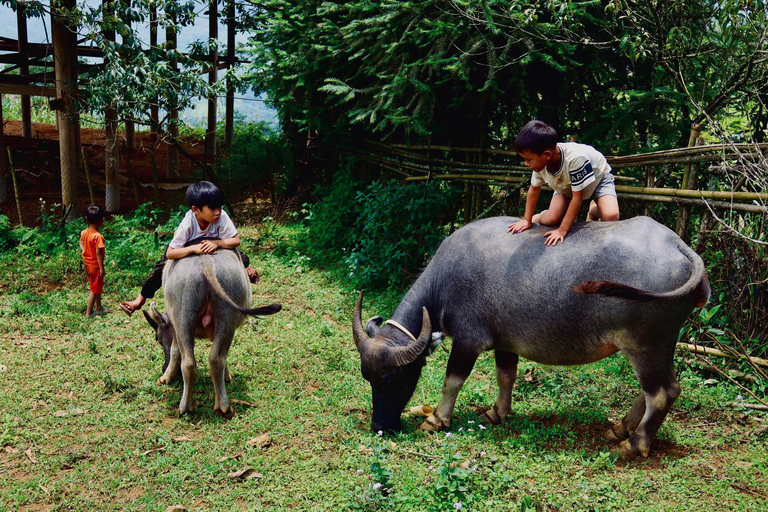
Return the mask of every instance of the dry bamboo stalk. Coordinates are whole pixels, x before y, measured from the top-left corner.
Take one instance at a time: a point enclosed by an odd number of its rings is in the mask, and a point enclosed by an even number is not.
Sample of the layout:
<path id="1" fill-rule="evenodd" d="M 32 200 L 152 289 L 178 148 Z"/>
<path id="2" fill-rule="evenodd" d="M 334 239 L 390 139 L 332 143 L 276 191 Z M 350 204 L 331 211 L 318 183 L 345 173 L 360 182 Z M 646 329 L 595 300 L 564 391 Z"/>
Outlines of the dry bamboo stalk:
<path id="1" fill-rule="evenodd" d="M 13 163 L 11 148 L 7 146 L 8 163 L 11 173 L 12 177 L 12 181 L 14 188 L 14 192 L 17 208 L 18 217 L 19 221 L 19 225 L 23 225 L 21 202 L 19 188 L 16 175 L 17 174 L 15 169 Z"/>
<path id="2" fill-rule="evenodd" d="M 678 155 L 693 155 L 714 152 L 721 152 L 733 153 L 746 151 L 750 153 L 757 153 L 768 149 L 768 143 L 758 144 L 738 143 L 740 144 L 713 144 L 702 147 L 685 147 L 623 156 L 615 156 L 607 157 L 619 162 L 624 159 L 641 158 L 651 158 Z"/>
<path id="3" fill-rule="evenodd" d="M 439 179 L 450 180 L 454 179 L 467 180 L 491 180 L 515 183 L 525 182 L 528 178 L 495 175 L 473 174 L 434 174 L 431 179 Z M 406 181 L 422 181 L 428 178 L 425 176 L 416 176 L 407 178 Z"/>
<path id="4" fill-rule="evenodd" d="M 704 206 L 708 205 L 716 209 L 731 210 L 752 213 L 768 213 L 768 207 L 759 205 L 739 203 L 734 203 L 722 201 L 712 201 L 701 199 L 697 199 L 657 195 L 620 193 L 620 198 L 649 202 L 658 202 L 678 204 L 684 204 L 696 206 Z"/>
<path id="5" fill-rule="evenodd" d="M 732 407 L 738 407 L 756 410 L 764 411 L 768 411 L 768 405 L 760 404 L 753 404 L 738 402 L 727 402 L 725 406 Z"/>
<path id="6" fill-rule="evenodd" d="M 686 343 L 677 343 L 677 346 L 685 349 L 693 353 L 709 355 L 734 359 L 738 359 L 740 357 L 709 347 Z M 742 356 L 757 365 L 768 367 L 768 360 L 756 357 L 745 355 Z"/>
<path id="7" fill-rule="evenodd" d="M 687 156 L 671 158 L 659 158 L 615 161 L 615 157 L 606 157 L 606 159 L 613 169 L 617 169 L 633 167 L 656 166 L 660 165 L 703 162 L 712 162 L 726 160 L 736 160 L 738 156 L 734 155 L 710 154 L 712 155 Z M 751 153 L 743 156 L 757 156 L 757 154 Z"/>
<path id="8" fill-rule="evenodd" d="M 621 185 L 616 185 L 616 192 L 623 192 L 647 195 L 652 194 L 668 196 L 693 198 L 702 199 L 717 199 L 739 201 L 750 201 L 757 200 L 764 201 L 768 200 L 768 193 L 737 192 L 717 191 L 706 191 L 641 187 L 636 187 Z"/>
<path id="9" fill-rule="evenodd" d="M 514 151 L 486 148 L 453 147 L 449 146 L 432 145 L 428 146 L 420 145 L 413 145 L 409 146 L 404 144 L 393 144 L 389 147 L 400 149 L 409 150 L 424 150 L 428 151 L 430 150 L 456 152 L 480 153 L 495 154 L 504 156 L 519 157 L 519 155 Z"/>

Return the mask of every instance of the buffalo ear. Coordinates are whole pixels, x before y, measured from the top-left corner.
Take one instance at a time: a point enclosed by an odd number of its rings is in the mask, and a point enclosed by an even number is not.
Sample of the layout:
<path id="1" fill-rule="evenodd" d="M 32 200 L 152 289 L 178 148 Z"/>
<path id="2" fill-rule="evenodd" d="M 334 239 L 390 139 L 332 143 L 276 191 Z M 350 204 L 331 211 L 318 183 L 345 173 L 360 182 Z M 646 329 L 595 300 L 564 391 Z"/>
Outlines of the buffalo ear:
<path id="1" fill-rule="evenodd" d="M 378 333 L 379 329 L 384 321 L 383 317 L 379 316 L 374 316 L 369 319 L 366 323 L 365 329 L 368 336 L 371 337 L 375 337 Z"/>
<path id="2" fill-rule="evenodd" d="M 158 327 L 166 325 L 166 319 L 157 311 L 155 306 L 155 302 L 152 302 L 149 307 L 149 313 L 142 311 L 149 324 L 157 331 Z"/>
<path id="3" fill-rule="evenodd" d="M 426 352 L 427 356 L 431 355 L 437 347 L 441 345 L 445 339 L 445 334 L 439 331 L 432 333 L 432 338 L 429 343 Z M 445 345 L 443 348 L 445 349 Z"/>
<path id="4" fill-rule="evenodd" d="M 152 328 L 156 331 L 158 330 L 159 324 L 144 310 L 142 310 L 142 312 L 147 321 Z"/>

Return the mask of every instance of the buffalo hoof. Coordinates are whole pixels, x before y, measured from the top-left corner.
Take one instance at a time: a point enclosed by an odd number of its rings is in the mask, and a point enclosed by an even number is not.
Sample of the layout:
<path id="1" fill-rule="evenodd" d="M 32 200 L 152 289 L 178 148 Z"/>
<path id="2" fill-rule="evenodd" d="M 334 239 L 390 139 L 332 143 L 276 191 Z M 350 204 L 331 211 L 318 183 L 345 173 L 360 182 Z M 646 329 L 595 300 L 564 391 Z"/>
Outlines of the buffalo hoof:
<path id="1" fill-rule="evenodd" d="M 225 411 L 220 410 L 222 409 L 215 409 L 215 413 L 220 416 L 226 419 L 231 419 L 234 415 L 234 410 L 230 407 Z"/>
<path id="2" fill-rule="evenodd" d="M 449 423 L 446 424 L 445 422 L 433 414 L 432 414 L 418 427 L 422 430 L 435 432 L 440 430 L 445 427 L 449 427 Z"/>
<path id="3" fill-rule="evenodd" d="M 164 377 L 166 376 L 162 376 L 156 381 L 156 385 L 159 386 L 169 384 L 169 381 Z"/>
<path id="4" fill-rule="evenodd" d="M 639 456 L 648 457 L 651 448 L 646 449 L 642 449 L 638 446 L 632 443 L 632 439 L 628 439 L 621 442 L 616 450 L 613 451 L 614 454 L 625 460 L 632 460 Z"/>
<path id="5" fill-rule="evenodd" d="M 604 437 L 611 441 L 619 441 L 627 439 L 628 435 L 620 432 L 616 432 L 616 429 L 621 427 L 618 424 L 613 426 L 604 432 Z"/>
<path id="6" fill-rule="evenodd" d="M 498 425 L 504 420 L 498 414 L 494 406 L 479 416 L 480 421 L 487 424 Z"/>

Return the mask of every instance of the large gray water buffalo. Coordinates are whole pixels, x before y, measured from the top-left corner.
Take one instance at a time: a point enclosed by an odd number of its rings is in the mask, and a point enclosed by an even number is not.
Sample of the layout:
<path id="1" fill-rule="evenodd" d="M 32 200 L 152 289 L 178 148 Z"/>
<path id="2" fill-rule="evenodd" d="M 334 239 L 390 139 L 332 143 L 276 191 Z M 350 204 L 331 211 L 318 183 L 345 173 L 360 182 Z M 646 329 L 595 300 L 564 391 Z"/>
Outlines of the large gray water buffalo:
<path id="1" fill-rule="evenodd" d="M 361 359 L 363 377 L 371 383 L 373 404 L 372 429 L 399 430 L 401 413 L 412 396 L 426 359 L 440 338 L 432 333 L 440 330 L 453 338 L 440 404 L 420 427 L 428 431 L 449 426 L 457 396 L 481 352 L 494 350 L 499 394 L 494 406 L 482 415 L 481 420 L 498 425 L 509 413 L 519 356 L 547 365 L 579 365 L 597 361 L 620 351 L 629 359 L 640 382 L 641 394 L 626 416 L 606 434 L 613 440 L 623 439 L 618 450 L 624 457 L 648 456 L 651 443 L 681 389 L 674 372 L 673 358 L 678 332 L 695 306 L 705 305 L 710 292 L 703 262 L 674 232 L 644 216 L 617 222 L 595 222 L 574 225 L 562 245 L 545 246 L 543 233 L 549 229 L 536 225 L 530 230 L 510 236 L 506 228 L 519 219 L 502 217 L 477 221 L 463 227 L 444 240 L 424 271 L 407 293 L 389 321 L 383 324 L 381 317 L 371 318 L 364 329 L 361 316 L 363 292 L 357 300 L 353 321 L 354 337 Z"/>
<path id="2" fill-rule="evenodd" d="M 163 288 L 167 310 L 165 314 L 158 313 L 152 302 L 149 313 L 144 313 L 165 353 L 164 374 L 158 379 L 157 384 L 167 384 L 176 379 L 180 369 L 183 379 L 183 392 L 179 407 L 181 413 L 191 412 L 194 408 L 192 391 L 196 377 L 196 363 L 194 353 L 194 338 L 209 338 L 213 342 L 208 358 L 211 378 L 215 389 L 215 411 L 225 417 L 232 417 L 224 383 L 229 380 L 226 359 L 236 328 L 242 324 L 247 315 L 268 315 L 279 312 L 282 305 L 276 304 L 250 309 L 251 287 L 245 270 L 239 257 L 234 250 L 219 249 L 214 255 L 201 254 L 168 261 L 163 272 Z"/>

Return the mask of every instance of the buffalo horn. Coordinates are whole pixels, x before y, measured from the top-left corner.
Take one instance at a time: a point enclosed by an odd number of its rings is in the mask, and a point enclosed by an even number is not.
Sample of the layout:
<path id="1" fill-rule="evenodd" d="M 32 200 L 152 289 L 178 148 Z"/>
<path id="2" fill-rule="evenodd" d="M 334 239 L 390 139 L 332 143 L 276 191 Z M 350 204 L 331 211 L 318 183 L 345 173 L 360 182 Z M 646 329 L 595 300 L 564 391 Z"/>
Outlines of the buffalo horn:
<path id="1" fill-rule="evenodd" d="M 360 352 L 363 343 L 369 339 L 367 333 L 363 327 L 362 320 L 362 303 L 364 290 L 361 290 L 355 307 L 353 319 L 353 332 L 355 344 Z"/>
<path id="2" fill-rule="evenodd" d="M 424 351 L 431 337 L 432 332 L 429 314 L 426 308 L 423 308 L 423 319 L 421 331 L 417 340 L 406 346 L 392 347 L 387 349 L 387 361 L 390 366 L 403 366 L 409 364 L 417 359 Z"/>
<path id="3" fill-rule="evenodd" d="M 149 310 L 149 314 L 151 318 L 155 321 L 157 325 L 163 325 L 164 323 L 162 316 L 156 309 L 154 300 L 150 305 Z"/>

